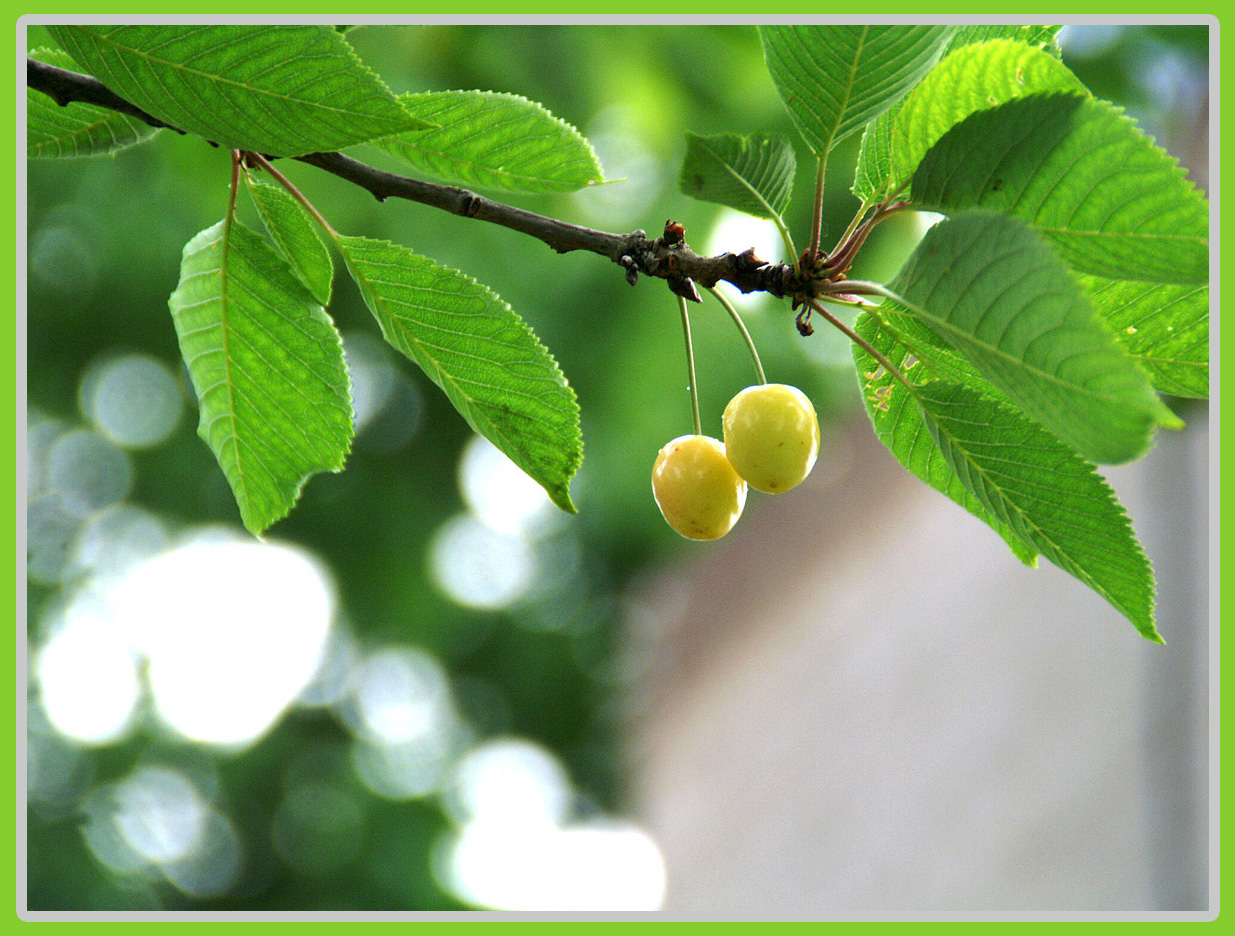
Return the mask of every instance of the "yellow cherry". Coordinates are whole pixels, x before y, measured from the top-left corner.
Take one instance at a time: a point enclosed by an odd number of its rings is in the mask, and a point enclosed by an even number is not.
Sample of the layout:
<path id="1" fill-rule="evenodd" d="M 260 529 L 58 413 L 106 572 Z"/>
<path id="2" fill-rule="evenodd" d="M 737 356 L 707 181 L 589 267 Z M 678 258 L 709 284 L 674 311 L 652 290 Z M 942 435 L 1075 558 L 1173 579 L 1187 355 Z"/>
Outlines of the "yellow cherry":
<path id="1" fill-rule="evenodd" d="M 747 485 L 734 469 L 726 456 L 724 444 L 717 439 L 702 435 L 684 435 L 669 442 L 657 454 L 652 473 L 652 485 L 655 499 L 666 521 L 680 535 L 693 540 L 716 540 L 727 534 L 740 517 L 746 499 Z"/>
<path id="2" fill-rule="evenodd" d="M 765 493 L 782 493 L 796 487 L 808 476 L 817 458 L 820 442 L 820 432 L 817 417 L 809 398 L 798 388 L 782 384 L 763 384 L 745 388 L 731 399 L 723 414 L 724 445 L 728 458 L 738 473 L 752 487 Z"/>

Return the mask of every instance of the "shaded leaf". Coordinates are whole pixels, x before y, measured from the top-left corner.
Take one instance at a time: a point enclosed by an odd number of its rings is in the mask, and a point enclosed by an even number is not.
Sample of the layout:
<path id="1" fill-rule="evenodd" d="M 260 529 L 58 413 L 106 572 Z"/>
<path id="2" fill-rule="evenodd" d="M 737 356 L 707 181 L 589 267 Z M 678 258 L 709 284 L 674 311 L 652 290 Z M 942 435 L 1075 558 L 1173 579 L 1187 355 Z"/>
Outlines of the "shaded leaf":
<path id="1" fill-rule="evenodd" d="M 824 154 L 897 101 L 934 65 L 954 27 L 916 25 L 814 25 L 806 26 L 759 26 L 768 70 L 793 121 L 816 154 Z"/>
<path id="2" fill-rule="evenodd" d="M 246 528 L 256 535 L 289 512 L 306 480 L 315 472 L 341 470 L 353 435 L 350 388 L 339 336 L 329 317 L 277 254 L 258 235 L 237 223 L 221 222 L 195 236 L 184 248 L 180 281 L 169 302 L 180 345 L 200 406 L 199 435 L 209 444 L 229 482 Z"/>
<path id="3" fill-rule="evenodd" d="M 446 181 L 483 188 L 526 193 L 569 192 L 603 181 L 603 174 L 594 150 L 576 128 L 554 116 L 541 105 L 516 95 L 474 91 L 450 91 L 403 95 L 399 99 L 406 111 L 438 127 L 372 141 L 374 145 L 407 163 Z"/>
<path id="4" fill-rule="evenodd" d="M 1081 274 L 1078 279 L 1097 310 L 1113 329 L 1117 338 L 1129 353 L 1137 357 L 1159 391 L 1181 397 L 1205 398 L 1209 397 L 1209 287 L 1111 280 Z"/>
<path id="5" fill-rule="evenodd" d="M 1147 451 L 1156 425 L 1182 425 L 1156 396 L 1146 375 L 1117 342 L 1110 328 L 1095 314 L 1069 270 L 1028 226 L 1014 218 L 971 211 L 932 227 L 891 286 L 913 312 L 1014 403 L 1086 457 L 1101 462 L 1124 462 Z"/>
<path id="6" fill-rule="evenodd" d="M 245 178 L 250 195 L 266 230 L 294 274 L 306 287 L 314 298 L 324 306 L 329 305 L 332 290 L 333 266 L 329 252 L 319 233 L 316 225 L 292 196 L 281 187 L 264 182 L 246 173 Z"/>
<path id="7" fill-rule="evenodd" d="M 472 428 L 492 442 L 547 491 L 555 505 L 574 513 L 568 484 L 583 459 L 577 400 L 553 358 L 523 320 L 491 290 L 460 272 L 439 266 L 399 245 L 357 237 L 340 237 L 336 241 L 365 301 L 390 344 L 421 367 L 444 392 Z"/>
<path id="8" fill-rule="evenodd" d="M 746 136 L 727 134 L 704 137 L 686 131 L 687 149 L 678 179 L 679 188 L 683 193 L 702 200 L 719 204 L 759 217 L 770 219 L 780 217 L 790 201 L 797 160 L 789 140 L 781 136 L 757 134 Z"/>
<path id="9" fill-rule="evenodd" d="M 915 204 L 945 212 L 979 206 L 1020 216 L 1042 232 L 1073 269 L 1105 277 L 1191 284 L 1207 284 L 1209 271 L 1208 206 L 1173 157 L 1153 144 L 1121 110 L 1108 103 L 1072 95 L 1038 95 L 1010 101 L 994 109 L 975 113 L 952 128 L 926 153 L 913 178 L 910 197 Z"/>
<path id="10" fill-rule="evenodd" d="M 200 25 L 119 26 L 115 25 L 49 25 L 48 31 L 73 59 L 122 97 L 170 125 L 200 135 L 223 146 L 285 156 L 340 149 L 349 145 L 428 125 L 406 112 L 378 77 L 361 62 L 345 39 L 330 26 Z"/>
<path id="11" fill-rule="evenodd" d="M 892 129 L 904 101 L 902 98 L 866 126 L 861 140 L 853 184 L 851 189 L 856 198 L 867 204 L 879 204 L 892 194 L 892 166 L 891 162 L 892 142 Z"/>
<path id="12" fill-rule="evenodd" d="M 152 138 L 159 130 L 138 119 L 98 106 L 77 102 L 62 107 L 46 94 L 27 87 L 26 96 L 26 148 L 28 158 L 74 158 L 113 154 Z M 30 57 L 46 64 L 68 69 L 76 67 L 72 58 L 60 50 L 37 49 L 30 52 Z"/>

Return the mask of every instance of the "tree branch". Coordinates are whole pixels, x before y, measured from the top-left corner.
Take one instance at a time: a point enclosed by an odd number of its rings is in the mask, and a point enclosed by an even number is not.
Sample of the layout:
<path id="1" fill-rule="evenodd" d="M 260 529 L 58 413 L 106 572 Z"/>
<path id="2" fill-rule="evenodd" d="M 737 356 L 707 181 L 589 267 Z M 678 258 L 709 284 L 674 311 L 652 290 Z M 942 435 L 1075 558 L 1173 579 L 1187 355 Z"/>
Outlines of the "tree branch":
<path id="1" fill-rule="evenodd" d="M 134 117 L 154 127 L 171 129 L 182 135 L 186 132 L 161 121 L 115 94 L 95 78 L 50 65 L 27 57 L 27 86 L 46 94 L 62 107 L 74 102 L 78 102 L 96 105 Z"/>
<path id="2" fill-rule="evenodd" d="M 727 252 L 710 258 L 698 255 L 683 241 L 680 226 L 667 221 L 664 235 L 651 239 L 642 229 L 626 234 L 603 232 L 507 205 L 462 188 L 431 183 L 377 169 L 339 152 L 322 152 L 293 157 L 367 190 L 380 201 L 394 196 L 461 216 L 503 226 L 540 240 L 560 253 L 582 250 L 598 254 L 625 268 L 628 281 L 634 286 L 639 274 L 665 279 L 673 292 L 693 301 L 700 301 L 694 283 L 713 288 L 719 281 L 727 281 L 743 292 L 766 292 L 776 297 L 806 298 L 814 294 L 814 284 L 798 275 L 791 264 L 766 263 L 755 256 L 753 248 L 739 254 Z M 89 103 L 135 117 L 152 126 L 186 133 L 152 116 L 109 90 L 98 79 L 42 63 L 27 57 L 27 86 L 46 94 L 63 107 L 74 102 Z"/>

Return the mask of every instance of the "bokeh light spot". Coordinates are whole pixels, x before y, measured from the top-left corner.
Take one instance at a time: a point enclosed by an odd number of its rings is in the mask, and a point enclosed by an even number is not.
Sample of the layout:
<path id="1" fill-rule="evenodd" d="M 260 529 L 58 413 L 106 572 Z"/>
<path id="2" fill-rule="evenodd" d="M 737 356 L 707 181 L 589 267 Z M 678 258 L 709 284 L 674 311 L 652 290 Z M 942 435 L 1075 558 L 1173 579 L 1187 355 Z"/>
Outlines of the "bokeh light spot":
<path id="1" fill-rule="evenodd" d="M 460 486 L 464 500 L 476 516 L 487 526 L 501 533 L 527 535 L 543 532 L 560 512 L 552 504 L 544 489 L 487 439 L 476 434 L 466 446 L 460 459 L 459 472 Z"/>
<path id="2" fill-rule="evenodd" d="M 333 592 L 320 567 L 302 552 L 288 547 L 228 539 L 201 538 L 137 565 L 116 586 L 116 600 L 135 643 L 148 657 L 148 678 L 157 711 L 170 726 L 188 738 L 229 747 L 248 744 L 264 733 L 303 689 L 317 670 L 334 611 Z"/>
<path id="3" fill-rule="evenodd" d="M 429 559 L 432 578 L 445 594 L 460 605 L 483 610 L 497 610 L 508 606 L 518 600 L 533 582 L 536 568 L 533 552 L 524 538 L 494 530 L 473 516 L 465 514 L 450 519 L 437 530 L 430 545 Z"/>
<path id="4" fill-rule="evenodd" d="M 104 602 L 83 597 L 69 606 L 51 636 L 38 653 L 35 670 L 43 710 L 49 722 L 63 735 L 84 743 L 101 744 L 117 740 L 125 734 L 141 694 L 137 661 L 124 634 Z"/>
<path id="5" fill-rule="evenodd" d="M 455 784 L 450 797 L 451 807 L 461 822 L 557 824 L 564 820 L 571 805 L 572 791 L 565 770 L 551 753 L 537 744 L 517 738 L 492 739 L 470 751 L 457 764 Z"/>
<path id="6" fill-rule="evenodd" d="M 176 374 L 157 359 L 145 354 L 129 354 L 92 365 L 81 382 L 79 394 L 82 410 L 101 432 L 118 445 L 135 448 L 154 446 L 168 439 L 180 421 L 184 404 Z"/>
<path id="7" fill-rule="evenodd" d="M 132 484 L 133 474 L 128 457 L 101 434 L 88 429 L 75 429 L 62 434 L 48 449 L 46 483 L 49 489 L 60 492 L 79 501 L 88 508 L 99 509 L 122 500 L 127 494 Z"/>
<path id="8" fill-rule="evenodd" d="M 362 664 L 355 677 L 355 698 L 364 736 L 378 743 L 397 744 L 416 740 L 443 731 L 450 709 L 449 692 L 445 674 L 440 664 L 431 656 L 421 651 L 405 648 L 388 648 L 373 653 Z"/>
<path id="9" fill-rule="evenodd" d="M 460 897 L 477 906 L 513 911 L 565 911 L 588 912 L 654 911 L 660 909 L 665 896 L 666 876 L 663 859 L 657 846 L 645 832 L 628 824 L 604 821 L 557 827 L 518 827 L 477 822 L 467 825 L 450 845 L 445 862 L 446 884 Z"/>
<path id="10" fill-rule="evenodd" d="M 344 335 L 344 353 L 350 381 L 354 415 L 354 427 L 357 434 L 372 420 L 382 412 L 391 398 L 395 385 L 397 374 L 385 345 L 369 332 L 357 332 Z"/>

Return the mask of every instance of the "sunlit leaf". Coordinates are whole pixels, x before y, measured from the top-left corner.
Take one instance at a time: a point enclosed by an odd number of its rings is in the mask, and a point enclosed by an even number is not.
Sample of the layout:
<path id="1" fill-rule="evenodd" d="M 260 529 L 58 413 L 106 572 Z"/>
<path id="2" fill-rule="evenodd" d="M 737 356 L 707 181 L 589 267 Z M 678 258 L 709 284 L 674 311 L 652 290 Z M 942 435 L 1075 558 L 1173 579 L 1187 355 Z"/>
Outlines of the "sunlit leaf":
<path id="1" fill-rule="evenodd" d="M 125 26 L 121 25 L 48 25 L 48 31 L 72 58 L 116 93 L 171 126 L 199 135 L 224 146 L 284 156 L 331 150 L 429 124 L 407 113 L 377 76 L 361 62 L 345 39 L 330 26 L 212 25 Z"/>
<path id="2" fill-rule="evenodd" d="M 1060 52 L 1057 40 L 1058 34 L 1062 27 L 1058 25 L 973 24 L 959 26 L 951 39 L 945 54 L 949 54 L 963 47 L 997 39 L 1003 39 L 1022 43 L 1044 49 L 1059 58 Z"/>
<path id="3" fill-rule="evenodd" d="M 872 204 L 880 202 L 892 192 L 903 180 L 894 180 L 891 161 L 892 144 L 892 130 L 906 98 L 903 98 L 868 125 L 863 135 L 852 189 L 857 198 Z M 1042 49 L 1058 59 L 1060 52 L 1056 39 L 1060 26 L 1027 26 L 986 24 L 959 26 L 947 46 L 945 57 L 965 47 L 999 39 Z"/>
<path id="4" fill-rule="evenodd" d="M 814 152 L 824 154 L 902 97 L 938 59 L 953 27 L 917 25 L 788 25 L 759 27 L 769 73 L 794 122 Z"/>
<path id="5" fill-rule="evenodd" d="M 918 387 L 917 398 L 926 425 L 942 454 L 965 485 L 990 510 L 1053 563 L 1099 593 L 1131 621 L 1143 637 L 1155 642 L 1163 642 L 1154 625 L 1154 581 L 1151 567 L 1114 492 L 1094 468 L 1017 411 L 962 386 L 935 382 Z"/>
<path id="6" fill-rule="evenodd" d="M 872 317 L 860 316 L 856 330 L 897 366 L 908 360 L 907 378 L 913 388 L 912 393 L 856 344 L 853 351 L 869 413 L 880 439 L 907 469 L 960 504 L 1000 534 L 1018 558 L 1033 566 L 1038 553 L 1100 594 L 1131 621 L 1145 638 L 1161 643 L 1153 618 L 1155 588 L 1152 570 L 1115 495 L 1095 469 L 1043 429 L 997 397 L 987 396 L 971 388 L 931 378 Z"/>
<path id="7" fill-rule="evenodd" d="M 576 128 L 554 116 L 541 105 L 516 95 L 475 91 L 447 91 L 403 95 L 399 99 L 408 112 L 439 127 L 376 140 L 372 144 L 407 163 L 448 182 L 483 188 L 526 193 L 570 192 L 603 181 L 603 174 L 594 150 Z"/>
<path id="8" fill-rule="evenodd" d="M 62 107 L 44 93 L 28 88 L 26 92 L 26 145 L 28 158 L 73 158 L 113 154 L 150 139 L 160 131 L 137 119 L 99 106 L 75 102 Z M 76 65 L 70 56 L 60 50 L 37 49 L 28 54 L 38 61 L 61 68 L 72 69 Z"/>
<path id="9" fill-rule="evenodd" d="M 1209 273 L 1208 206 L 1173 157 L 1152 143 L 1122 111 L 1109 103 L 1071 95 L 1039 95 L 1010 101 L 999 107 L 974 114 L 948 131 L 925 155 L 913 178 L 910 197 L 915 204 L 947 213 L 975 205 L 1020 216 L 1041 231 L 1073 269 L 1102 277 L 1204 285 Z"/>
<path id="10" fill-rule="evenodd" d="M 324 306 L 329 305 L 332 290 L 333 266 L 329 252 L 316 226 L 299 203 L 282 188 L 262 181 L 246 173 L 247 187 L 264 227 L 293 272 L 309 290 L 312 296 Z"/>
<path id="11" fill-rule="evenodd" d="M 246 528 L 257 535 L 289 512 L 306 480 L 316 472 L 341 470 L 352 438 L 352 410 L 349 383 L 338 332 L 320 304 L 313 299 L 282 258 L 255 233 L 236 222 L 221 222 L 197 235 L 185 246 L 179 283 L 169 302 L 181 348 L 200 406 L 199 435 L 209 444 L 230 483 Z"/>
<path id="12" fill-rule="evenodd" d="M 1137 357 L 1159 391 L 1181 397 L 1207 398 L 1209 394 L 1209 287 L 1113 280 L 1078 274 L 1078 280 L 1085 289 L 1095 308 L 1113 329 L 1117 338 L 1129 353 Z"/>
<path id="13" fill-rule="evenodd" d="M 757 134 L 746 136 L 727 134 L 704 137 L 686 131 L 687 148 L 677 184 L 683 193 L 705 201 L 716 203 L 759 217 L 772 219 L 780 216 L 788 205 L 792 192 L 796 161 L 792 146 L 785 137 Z"/>
<path id="14" fill-rule="evenodd" d="M 934 442 L 912 397 L 887 369 L 855 343 L 852 349 L 867 412 L 878 437 L 905 469 L 985 522 L 1003 538 L 1015 556 L 1027 565 L 1036 566 L 1038 551 L 992 513 L 966 488 Z M 863 313 L 858 316 L 854 329 L 915 382 L 921 378 L 922 362 L 912 355 L 871 317 Z"/>
<path id="15" fill-rule="evenodd" d="M 1094 311 L 1069 270 L 1031 228 L 1015 218 L 970 211 L 932 227 L 891 286 L 913 312 L 1011 400 L 1087 458 L 1102 462 L 1124 462 L 1145 453 L 1157 425 L 1182 425 L 1159 399 L 1136 361 L 1120 347 L 1108 325 Z"/>
<path id="16" fill-rule="evenodd" d="M 872 202 L 880 201 L 909 182 L 926 152 L 953 126 L 975 112 L 995 107 L 1011 99 L 1039 93 L 1089 94 L 1082 84 L 1054 55 L 1037 47 L 1003 39 L 963 46 L 945 57 L 902 101 L 894 115 L 886 115 L 866 132 L 855 175 L 855 195 Z"/>
<path id="17" fill-rule="evenodd" d="M 357 237 L 339 237 L 336 241 L 368 307 L 375 316 L 387 341 L 419 366 L 440 387 L 467 422 L 545 488 L 555 505 L 574 513 L 568 484 L 583 459 L 577 400 L 557 364 L 525 322 L 491 290 L 462 273 L 438 265 L 400 245 Z"/>

